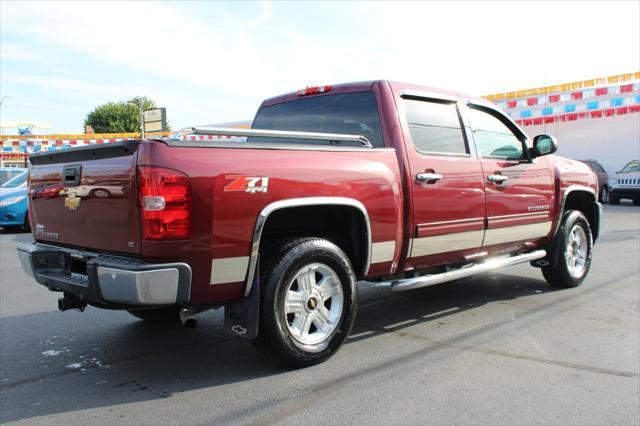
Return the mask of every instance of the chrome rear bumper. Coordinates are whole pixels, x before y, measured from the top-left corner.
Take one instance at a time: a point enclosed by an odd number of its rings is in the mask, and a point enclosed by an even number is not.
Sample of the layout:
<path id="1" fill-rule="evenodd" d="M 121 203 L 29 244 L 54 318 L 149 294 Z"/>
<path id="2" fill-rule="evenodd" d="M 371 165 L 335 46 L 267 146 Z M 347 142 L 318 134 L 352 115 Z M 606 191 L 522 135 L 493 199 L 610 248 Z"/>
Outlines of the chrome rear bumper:
<path id="1" fill-rule="evenodd" d="M 91 303 L 111 307 L 162 306 L 188 303 L 190 298 L 191 278 L 191 268 L 185 263 L 151 264 L 145 263 L 138 259 L 119 256 L 115 256 L 36 243 L 29 243 L 18 247 L 19 260 L 26 273 L 34 277 L 37 282 L 53 291 L 61 291 L 72 294 Z"/>

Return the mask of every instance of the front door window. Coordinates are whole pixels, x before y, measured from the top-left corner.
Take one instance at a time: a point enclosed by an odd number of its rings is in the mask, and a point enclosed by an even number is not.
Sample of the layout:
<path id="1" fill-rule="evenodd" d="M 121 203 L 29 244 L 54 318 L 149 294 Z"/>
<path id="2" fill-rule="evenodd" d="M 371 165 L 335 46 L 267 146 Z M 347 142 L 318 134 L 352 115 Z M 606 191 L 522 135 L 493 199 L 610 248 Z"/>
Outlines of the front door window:
<path id="1" fill-rule="evenodd" d="M 469 108 L 469 118 L 479 156 L 485 158 L 520 159 L 524 157 L 523 144 L 505 124 L 496 117 L 479 109 Z"/>

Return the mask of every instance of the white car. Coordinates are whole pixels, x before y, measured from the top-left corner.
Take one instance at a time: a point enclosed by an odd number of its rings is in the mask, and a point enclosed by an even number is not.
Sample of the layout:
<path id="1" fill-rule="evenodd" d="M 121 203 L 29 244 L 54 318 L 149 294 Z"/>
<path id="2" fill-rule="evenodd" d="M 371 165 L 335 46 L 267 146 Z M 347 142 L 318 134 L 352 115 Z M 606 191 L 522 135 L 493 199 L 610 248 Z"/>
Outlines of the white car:
<path id="1" fill-rule="evenodd" d="M 634 205 L 640 205 L 640 160 L 632 160 L 623 168 L 610 178 L 605 193 L 603 193 L 603 202 L 607 202 L 611 204 L 619 204 L 620 200 L 624 198 L 633 200 Z"/>

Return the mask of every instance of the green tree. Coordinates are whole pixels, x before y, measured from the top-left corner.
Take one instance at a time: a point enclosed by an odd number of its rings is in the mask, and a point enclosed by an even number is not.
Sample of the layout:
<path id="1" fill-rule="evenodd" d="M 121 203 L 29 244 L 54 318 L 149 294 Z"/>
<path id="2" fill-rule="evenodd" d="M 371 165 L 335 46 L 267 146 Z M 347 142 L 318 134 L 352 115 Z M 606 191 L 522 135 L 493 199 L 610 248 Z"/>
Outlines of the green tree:
<path id="1" fill-rule="evenodd" d="M 84 123 L 85 127 L 90 125 L 96 133 L 109 133 L 136 132 L 140 132 L 140 117 L 139 106 L 140 97 L 135 97 L 126 101 L 112 102 L 108 102 L 97 107 L 86 116 Z M 143 102 L 143 110 L 153 109 L 157 106 L 153 100 L 146 99 Z"/>

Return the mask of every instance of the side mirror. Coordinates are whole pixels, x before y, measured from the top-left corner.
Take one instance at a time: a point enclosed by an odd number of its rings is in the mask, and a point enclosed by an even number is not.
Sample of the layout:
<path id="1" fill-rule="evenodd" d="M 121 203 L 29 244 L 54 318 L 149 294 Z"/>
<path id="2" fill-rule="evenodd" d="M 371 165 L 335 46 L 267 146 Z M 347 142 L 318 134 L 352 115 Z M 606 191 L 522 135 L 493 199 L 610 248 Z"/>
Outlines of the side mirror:
<path id="1" fill-rule="evenodd" d="M 533 151 L 534 157 L 542 156 L 552 154 L 558 150 L 558 143 L 553 136 L 545 135 L 536 135 L 533 141 Z"/>

